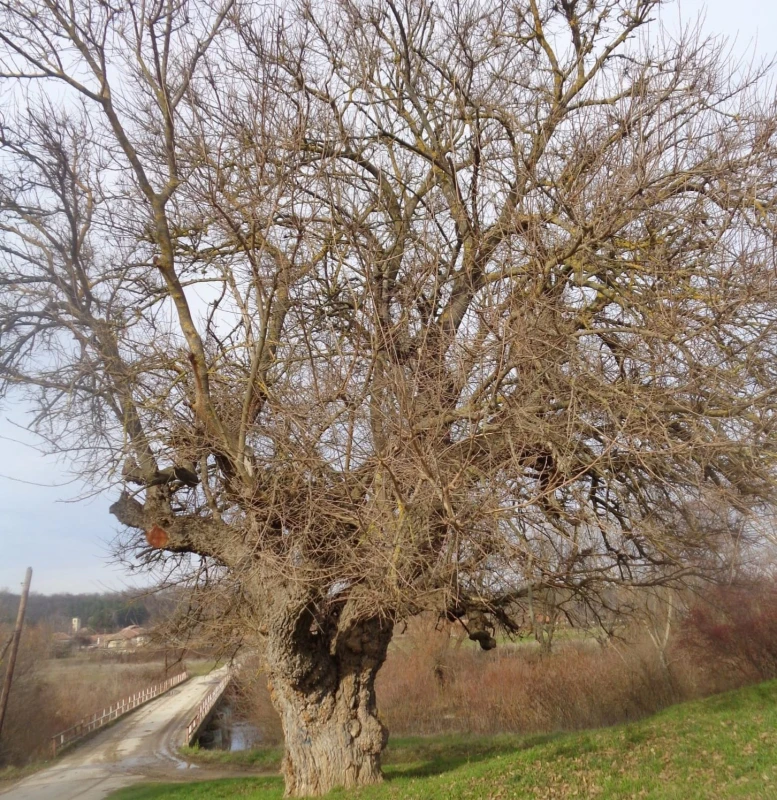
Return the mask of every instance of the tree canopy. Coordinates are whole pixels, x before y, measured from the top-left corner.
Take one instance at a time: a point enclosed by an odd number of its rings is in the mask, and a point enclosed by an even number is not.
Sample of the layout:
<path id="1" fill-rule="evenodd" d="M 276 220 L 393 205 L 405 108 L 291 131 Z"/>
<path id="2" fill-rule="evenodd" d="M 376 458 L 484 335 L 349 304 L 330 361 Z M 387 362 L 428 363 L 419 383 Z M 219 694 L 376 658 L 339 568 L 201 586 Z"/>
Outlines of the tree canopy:
<path id="1" fill-rule="evenodd" d="M 765 68 L 734 69 L 723 44 L 688 31 L 676 40 L 652 25 L 660 0 L 547 0 L 428 3 L 423 0 L 301 2 L 279 12 L 242 0 L 126 3 L 17 0 L 0 3 L 0 71 L 6 106 L 0 122 L 0 377 L 3 392 L 22 391 L 39 410 L 32 425 L 92 483 L 117 487 L 113 513 L 142 557 L 229 579 L 231 603 L 244 628 L 260 635 L 287 739 L 287 792 L 300 795 L 377 780 L 385 732 L 375 714 L 373 682 L 397 620 L 429 609 L 462 622 L 483 648 L 493 647 L 495 625 L 514 630 L 513 612 L 525 599 L 549 589 L 595 611 L 617 585 L 647 586 L 715 574 L 732 550 L 732 518 L 770 505 L 774 490 L 776 121 Z"/>

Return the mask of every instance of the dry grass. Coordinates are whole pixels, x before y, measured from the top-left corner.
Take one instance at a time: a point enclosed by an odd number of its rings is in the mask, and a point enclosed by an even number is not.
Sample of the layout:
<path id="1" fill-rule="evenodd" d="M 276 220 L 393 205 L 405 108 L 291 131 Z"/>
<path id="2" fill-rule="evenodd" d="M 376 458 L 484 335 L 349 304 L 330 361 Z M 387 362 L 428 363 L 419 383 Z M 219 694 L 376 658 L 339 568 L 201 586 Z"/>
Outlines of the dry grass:
<path id="1" fill-rule="evenodd" d="M 535 642 L 502 643 L 494 651 L 484 652 L 449 628 L 438 629 L 427 621 L 417 620 L 395 638 L 386 663 L 376 680 L 380 715 L 393 734 L 406 735 L 466 732 L 480 734 L 511 733 L 542 733 L 605 726 L 642 719 L 674 703 L 705 696 L 746 682 L 729 673 L 710 670 L 703 653 L 689 651 L 679 636 L 670 644 L 665 665 L 656 648 L 639 627 L 624 633 L 618 641 L 605 646 L 581 633 L 566 631 L 558 637 L 552 654 L 543 656 Z M 272 706 L 266 680 L 257 663 L 245 665 L 239 687 L 235 714 L 256 724 L 264 744 L 275 744 L 283 740 L 278 718 Z"/>
<path id="2" fill-rule="evenodd" d="M 603 648 L 593 639 L 571 639 L 559 642 L 553 654 L 543 656 L 533 644 L 504 644 L 493 651 L 483 652 L 450 635 L 449 629 L 439 631 L 419 624 L 399 639 L 378 679 L 377 691 L 381 715 L 391 731 L 400 734 L 429 734 L 462 731 L 486 734 L 504 732 L 526 733 L 584 729 L 639 719 L 679 700 L 696 696 L 704 690 L 693 674 L 678 663 L 663 669 L 656 648 L 640 638 Z"/>

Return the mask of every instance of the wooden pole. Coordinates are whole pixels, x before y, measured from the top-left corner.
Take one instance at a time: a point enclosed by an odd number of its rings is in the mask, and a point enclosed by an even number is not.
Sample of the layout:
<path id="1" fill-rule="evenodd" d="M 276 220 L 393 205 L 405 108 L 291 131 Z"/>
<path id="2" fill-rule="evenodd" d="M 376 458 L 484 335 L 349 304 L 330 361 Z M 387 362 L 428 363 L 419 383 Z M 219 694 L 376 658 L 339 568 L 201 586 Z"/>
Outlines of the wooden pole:
<path id="1" fill-rule="evenodd" d="M 28 568 L 26 574 L 19 606 L 16 623 L 11 642 L 11 647 L 8 666 L 0 695 L 0 738 L 2 735 L 2 729 L 7 707 L 13 675 L 22 629 L 30 586 L 32 574 L 32 568 Z"/>

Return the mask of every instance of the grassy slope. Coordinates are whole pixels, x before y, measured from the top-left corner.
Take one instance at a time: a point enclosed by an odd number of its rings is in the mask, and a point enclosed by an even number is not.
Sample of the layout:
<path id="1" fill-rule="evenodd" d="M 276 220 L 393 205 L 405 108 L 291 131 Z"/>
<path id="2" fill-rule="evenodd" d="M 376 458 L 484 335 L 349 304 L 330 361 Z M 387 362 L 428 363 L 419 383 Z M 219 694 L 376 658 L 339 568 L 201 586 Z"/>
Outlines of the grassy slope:
<path id="1" fill-rule="evenodd" d="M 525 798 L 539 799 L 578 798 L 652 798 L 663 800 L 682 800 L 740 798 L 771 800 L 777 797 L 777 681 L 771 682 L 672 708 L 648 720 L 624 726 L 581 733 L 548 736 L 446 737 L 403 739 L 391 743 L 386 762 L 386 782 L 380 786 L 358 792 L 335 791 L 331 797 L 379 800 L 414 798 L 426 800 L 457 800 Z M 276 777 L 234 779 L 187 784 L 145 785 L 125 789 L 111 796 L 115 800 L 182 800 L 236 798 L 243 800 L 281 800 L 283 783 Z"/>

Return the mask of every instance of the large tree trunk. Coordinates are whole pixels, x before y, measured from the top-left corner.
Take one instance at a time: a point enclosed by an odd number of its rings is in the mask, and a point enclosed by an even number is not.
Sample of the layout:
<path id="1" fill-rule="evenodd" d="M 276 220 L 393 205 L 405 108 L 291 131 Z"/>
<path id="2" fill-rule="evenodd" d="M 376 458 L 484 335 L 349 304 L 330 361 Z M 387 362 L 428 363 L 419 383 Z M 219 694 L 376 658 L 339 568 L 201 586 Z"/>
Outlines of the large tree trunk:
<path id="1" fill-rule="evenodd" d="M 283 766 L 287 797 L 322 795 L 336 787 L 356 787 L 381 782 L 381 754 L 389 735 L 377 716 L 374 683 L 377 672 L 384 662 L 393 627 L 385 620 L 369 619 L 338 626 L 338 632 L 331 638 L 311 629 L 310 617 L 304 613 L 295 626 L 295 635 L 279 638 L 270 634 L 266 656 L 273 702 L 280 716 L 284 732 L 286 749 Z"/>

